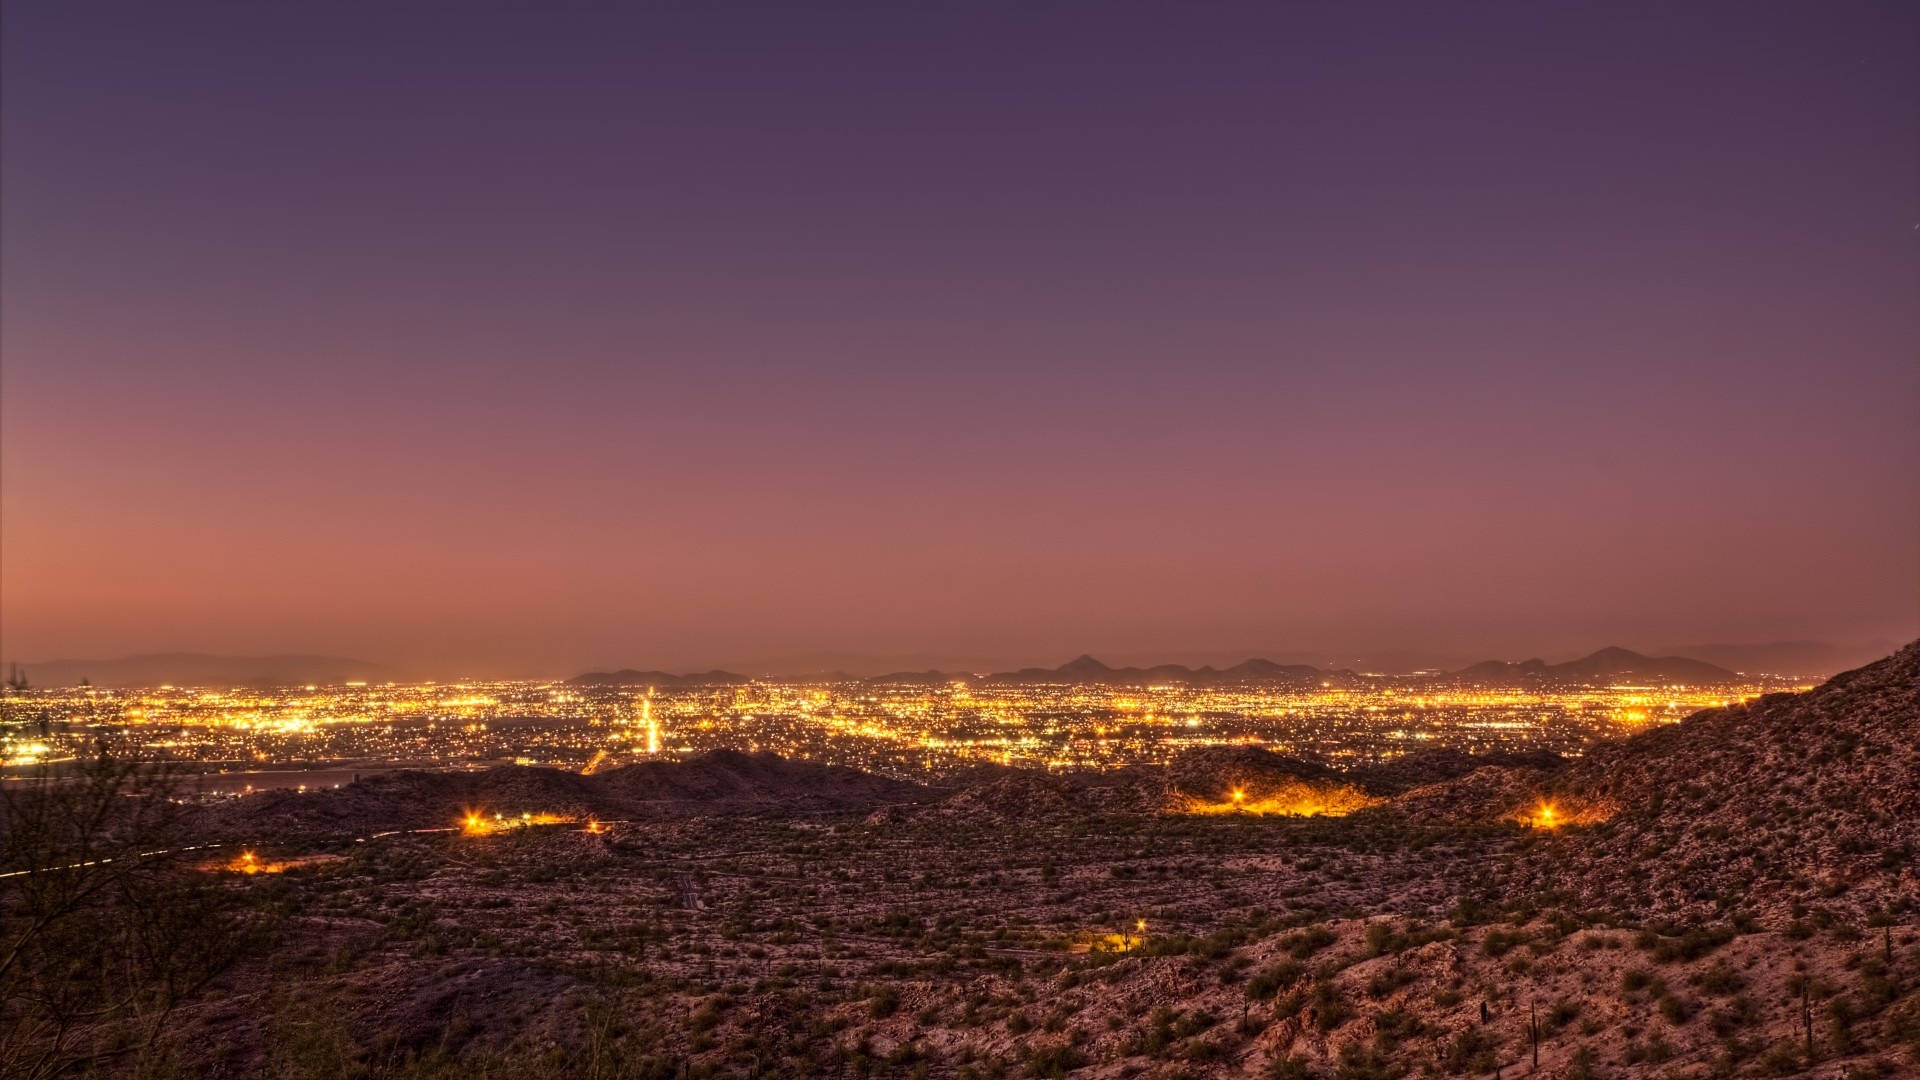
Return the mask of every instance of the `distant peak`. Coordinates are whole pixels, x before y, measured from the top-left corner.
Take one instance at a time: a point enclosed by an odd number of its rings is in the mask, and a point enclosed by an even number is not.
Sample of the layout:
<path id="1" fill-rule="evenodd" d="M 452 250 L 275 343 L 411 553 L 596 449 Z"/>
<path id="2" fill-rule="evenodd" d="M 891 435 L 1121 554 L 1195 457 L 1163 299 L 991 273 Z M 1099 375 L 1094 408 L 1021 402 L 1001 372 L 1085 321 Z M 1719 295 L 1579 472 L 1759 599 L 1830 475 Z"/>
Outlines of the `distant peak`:
<path id="1" fill-rule="evenodd" d="M 1648 660 L 1646 656 L 1620 646 L 1608 646 L 1597 650 L 1583 659 L 1587 661 L 1630 662 L 1640 662 Z"/>
<path id="2" fill-rule="evenodd" d="M 1453 673 L 1458 676 L 1479 679 L 1497 679 L 1515 676 L 1583 681 L 1626 677 L 1695 684 L 1732 682 L 1736 677 L 1733 672 L 1704 662 L 1677 656 L 1649 657 L 1619 646 L 1607 646 L 1579 659 L 1550 665 L 1536 658 L 1517 664 L 1500 661 L 1487 661 Z"/>

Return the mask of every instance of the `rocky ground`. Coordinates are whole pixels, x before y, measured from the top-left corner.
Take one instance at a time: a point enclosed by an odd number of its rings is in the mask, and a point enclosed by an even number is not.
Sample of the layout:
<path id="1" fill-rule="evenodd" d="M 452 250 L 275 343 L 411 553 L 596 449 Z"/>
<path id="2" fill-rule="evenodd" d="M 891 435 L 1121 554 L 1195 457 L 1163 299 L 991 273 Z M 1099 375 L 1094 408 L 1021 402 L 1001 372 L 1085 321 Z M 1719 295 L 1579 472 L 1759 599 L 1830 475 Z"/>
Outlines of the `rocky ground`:
<path id="1" fill-rule="evenodd" d="M 259 796 L 211 810 L 197 826 L 218 840 L 259 839 L 262 860 L 322 851 L 343 857 L 220 879 L 277 917 L 278 943 L 240 963 L 178 1012 L 140 1072 L 200 1076 L 1243 1076 L 1356 1080 L 1410 1076 L 1920 1076 L 1920 892 L 1913 853 L 1920 831 L 1916 648 L 1809 692 L 1713 712 L 1577 759 L 1415 760 L 1355 773 L 1248 751 L 1208 751 L 1159 768 L 1078 777 L 985 770 L 940 789 L 737 753 L 584 778 L 529 769 L 454 777 L 390 776 L 315 796 Z M 1233 799 L 1358 798 L 1369 807 L 1339 818 L 1184 811 Z M 474 810 L 556 812 L 574 822 L 467 834 L 371 831 L 439 827 Z"/>

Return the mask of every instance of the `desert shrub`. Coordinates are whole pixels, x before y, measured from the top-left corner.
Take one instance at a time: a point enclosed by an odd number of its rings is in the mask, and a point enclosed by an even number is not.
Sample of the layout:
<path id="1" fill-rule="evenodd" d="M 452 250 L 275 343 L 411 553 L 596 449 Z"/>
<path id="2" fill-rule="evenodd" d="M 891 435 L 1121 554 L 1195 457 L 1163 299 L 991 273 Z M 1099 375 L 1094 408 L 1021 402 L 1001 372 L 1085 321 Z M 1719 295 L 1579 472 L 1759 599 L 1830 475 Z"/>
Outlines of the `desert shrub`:
<path id="1" fill-rule="evenodd" d="M 1325 927 L 1316 925 L 1283 937 L 1279 945 L 1292 957 L 1297 960 L 1305 960 L 1326 947 L 1338 942 L 1337 935 Z"/>
<path id="2" fill-rule="evenodd" d="M 1378 1049 L 1357 1043 L 1350 1043 L 1342 1048 L 1334 1075 L 1334 1080 L 1398 1080 L 1406 1075 L 1407 1069 L 1385 1057 Z"/>
<path id="3" fill-rule="evenodd" d="M 1264 1073 L 1264 1080 L 1315 1080 L 1316 1075 L 1306 1060 L 1299 1057 L 1289 1056 L 1270 1060 Z"/>
<path id="4" fill-rule="evenodd" d="M 174 1012 L 242 956 L 265 943 L 285 905 L 273 899 L 274 884 L 224 887 L 216 877 L 196 872 L 176 851 L 184 824 L 174 776 L 166 768 L 116 756 L 103 744 L 61 776 L 46 772 L 0 789 L 0 869 L 18 873 L 0 891 L 0 1075 L 25 1080 L 87 1070 L 97 1063 L 156 1045 Z"/>
<path id="5" fill-rule="evenodd" d="M 1636 938 L 1636 947 L 1648 952 L 1657 963 L 1694 960 L 1720 947 L 1735 936 L 1733 928 L 1726 926 L 1717 926 L 1711 930 L 1687 929 L 1675 935 L 1664 935 L 1652 929 L 1643 930 Z"/>
<path id="6" fill-rule="evenodd" d="M 1840 996 L 1829 1001 L 1826 1009 L 1829 1021 L 1828 1042 L 1835 1054 L 1844 1055 L 1851 1052 L 1855 1043 L 1853 1024 L 1858 1017 L 1850 997 Z"/>
<path id="7" fill-rule="evenodd" d="M 1623 1059 L 1627 1064 L 1658 1063 L 1671 1059 L 1674 1054 L 1673 1049 L 1660 1034 L 1655 1034 L 1643 1043 L 1638 1040 L 1630 1040 L 1623 1049 Z"/>
<path id="8" fill-rule="evenodd" d="M 1402 929 L 1389 922 L 1382 921 L 1373 923 L 1368 927 L 1366 938 L 1371 955 L 1397 954 L 1435 941 L 1448 940 L 1455 936 L 1449 927 L 1426 927 L 1414 922 Z"/>
<path id="9" fill-rule="evenodd" d="M 1316 1026 L 1323 1032 L 1332 1031 L 1351 1018 L 1352 1014 L 1332 980 L 1323 978 L 1317 981 L 1311 992 L 1311 1003 L 1315 1010 Z"/>
<path id="10" fill-rule="evenodd" d="M 1885 964 L 1880 959 L 1865 959 L 1860 966 L 1862 999 L 1861 1003 L 1863 1011 L 1868 1014 L 1876 1013 L 1890 1004 L 1899 996 L 1901 988 L 1899 980 L 1890 974 Z"/>
<path id="11" fill-rule="evenodd" d="M 1377 999 L 1387 997 L 1397 990 L 1417 981 L 1418 976 L 1410 969 L 1397 967 L 1384 970 L 1374 975 L 1366 984 L 1365 991 L 1369 997 Z"/>
<path id="12" fill-rule="evenodd" d="M 1455 1073 L 1466 1072 L 1483 1073 L 1492 1072 L 1498 1064 L 1497 1057 L 1498 1042 L 1488 1033 L 1478 1028 L 1470 1028 L 1461 1031 L 1447 1044 L 1444 1063 L 1449 1072 Z"/>
<path id="13" fill-rule="evenodd" d="M 1450 915 L 1450 921 L 1454 927 L 1463 928 L 1481 924 L 1489 921 L 1497 916 L 1497 911 L 1481 901 L 1471 898 L 1462 898 L 1456 905 Z"/>
<path id="14" fill-rule="evenodd" d="M 1711 995 L 1724 997 L 1736 993 L 1741 989 L 1743 982 L 1739 975 L 1723 962 L 1717 962 L 1693 979 L 1695 985 L 1703 992 Z"/>
<path id="15" fill-rule="evenodd" d="M 1582 1007 L 1580 1002 L 1568 999 L 1564 999 L 1554 1002 L 1541 1019 L 1542 1034 L 1550 1035 L 1564 1028 L 1580 1015 Z"/>
<path id="16" fill-rule="evenodd" d="M 1289 960 L 1277 964 L 1258 973 L 1250 979 L 1247 985 L 1247 994 L 1251 999 L 1263 1001 L 1272 999 L 1279 991 L 1298 981 L 1305 971 L 1304 965 L 1297 961 Z"/>
<path id="17" fill-rule="evenodd" d="M 1791 1041 L 1784 1041 L 1772 1047 L 1763 1057 L 1760 1062 L 1761 1068 L 1770 1075 L 1785 1076 L 1801 1071 L 1803 1055 L 1800 1047 Z"/>
<path id="18" fill-rule="evenodd" d="M 1051 1045 L 1034 1049 L 1029 1055 L 1026 1064 L 1026 1072 L 1028 1076 L 1054 1078 L 1063 1077 L 1072 1070 L 1082 1067 L 1086 1062 L 1085 1055 L 1071 1043 Z"/>
<path id="19" fill-rule="evenodd" d="M 1374 1020 L 1376 1028 L 1375 1047 L 1384 1052 L 1390 1052 L 1405 1040 L 1426 1034 L 1428 1028 L 1415 1015 L 1399 1010 L 1385 1010 L 1375 1015 Z"/>
<path id="20" fill-rule="evenodd" d="M 1222 1044 L 1211 1039 L 1195 1039 L 1187 1045 L 1184 1056 L 1192 1064 L 1207 1064 L 1217 1061 L 1226 1056 L 1227 1048 Z"/>
<path id="21" fill-rule="evenodd" d="M 1218 1023 L 1217 1018 L 1205 1009 L 1198 1009 L 1177 1016 L 1172 1025 L 1172 1031 L 1176 1038 L 1185 1038 L 1209 1029 Z"/>
<path id="22" fill-rule="evenodd" d="M 1516 929 L 1512 930 L 1497 928 L 1488 932 L 1483 941 L 1483 951 L 1490 957 L 1502 957 L 1514 947 L 1528 943 L 1532 936 L 1525 930 Z"/>

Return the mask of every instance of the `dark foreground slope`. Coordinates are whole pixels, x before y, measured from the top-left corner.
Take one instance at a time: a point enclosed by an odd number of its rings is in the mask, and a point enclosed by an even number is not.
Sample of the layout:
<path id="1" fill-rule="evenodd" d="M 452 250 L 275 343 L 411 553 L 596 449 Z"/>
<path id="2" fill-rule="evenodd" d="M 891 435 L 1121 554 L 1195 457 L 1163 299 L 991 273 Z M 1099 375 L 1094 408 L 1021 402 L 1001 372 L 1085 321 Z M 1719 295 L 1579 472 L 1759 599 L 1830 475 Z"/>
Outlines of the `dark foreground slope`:
<path id="1" fill-rule="evenodd" d="M 1920 642 L 1873 665 L 1841 675 L 1806 693 L 1771 695 L 1746 704 L 1701 712 L 1677 724 L 1599 747 L 1561 769 L 1498 768 L 1414 790 L 1397 802 L 1396 811 L 1422 821 L 1539 821 L 1541 809 L 1551 807 L 1562 825 L 1516 864 L 1524 887 L 1561 891 L 1586 903 L 1694 916 L 1739 909 L 1775 915 L 1816 904 L 1861 912 L 1881 909 L 1920 890 L 1920 700 Z"/>
<path id="2" fill-rule="evenodd" d="M 324 842 L 364 837 L 380 832 L 453 827 L 471 813 L 491 815 L 549 814 L 580 821 L 718 814 L 857 812 L 888 804 L 911 803 L 932 797 L 926 788 L 851 769 L 759 753 L 716 750 L 683 762 L 648 762 L 590 775 L 533 767 L 502 767 L 473 772 L 403 771 L 373 775 L 341 788 L 307 793 L 271 791 L 207 808 L 196 828 L 204 839 Z"/>
<path id="3" fill-rule="evenodd" d="M 1708 711 L 1675 725 L 1597 749 L 1556 777 L 1549 790 L 1615 808 L 1607 821 L 1529 861 L 1538 879 L 1591 899 L 1613 897 L 1639 908 L 1690 911 L 1754 904 L 1773 912 L 1817 902 L 1870 911 L 1920 892 L 1920 699 L 1920 642 L 1876 664 L 1840 675 L 1807 693 L 1770 695 L 1745 705 Z"/>

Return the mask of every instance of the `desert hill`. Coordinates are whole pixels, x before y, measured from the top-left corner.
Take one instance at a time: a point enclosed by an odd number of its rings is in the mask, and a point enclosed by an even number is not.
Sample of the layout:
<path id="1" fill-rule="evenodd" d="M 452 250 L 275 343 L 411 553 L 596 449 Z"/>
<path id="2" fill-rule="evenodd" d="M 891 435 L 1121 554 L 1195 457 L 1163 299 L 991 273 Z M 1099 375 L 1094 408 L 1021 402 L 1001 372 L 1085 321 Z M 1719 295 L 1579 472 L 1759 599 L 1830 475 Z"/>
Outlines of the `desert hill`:
<path id="1" fill-rule="evenodd" d="M 1590 837 L 1555 847 L 1578 847 L 1578 858 L 1568 862 L 1569 884 L 1595 897 L 1624 886 L 1651 906 L 1690 907 L 1757 899 L 1781 905 L 1819 897 L 1872 908 L 1920 885 L 1920 700 L 1920 642 L 1878 663 L 1840 675 L 1806 694 L 1772 694 L 1750 703 L 1698 714 L 1681 723 L 1597 749 L 1559 775 L 1551 791 L 1619 807 Z"/>
<path id="2" fill-rule="evenodd" d="M 1500 766 L 1410 791 L 1395 802 L 1396 810 L 1424 820 L 1524 820 L 1550 805 L 1571 829 L 1546 839 L 1520 865 L 1535 886 L 1568 891 L 1593 902 L 1625 903 L 1644 909 L 1702 913 L 1743 903 L 1781 909 L 1817 901 L 1869 910 L 1915 888 L 1920 834 L 1920 642 L 1877 663 L 1839 676 L 1804 694 L 1772 694 L 1746 704 L 1700 712 L 1679 723 L 1598 747 L 1560 770 Z"/>

